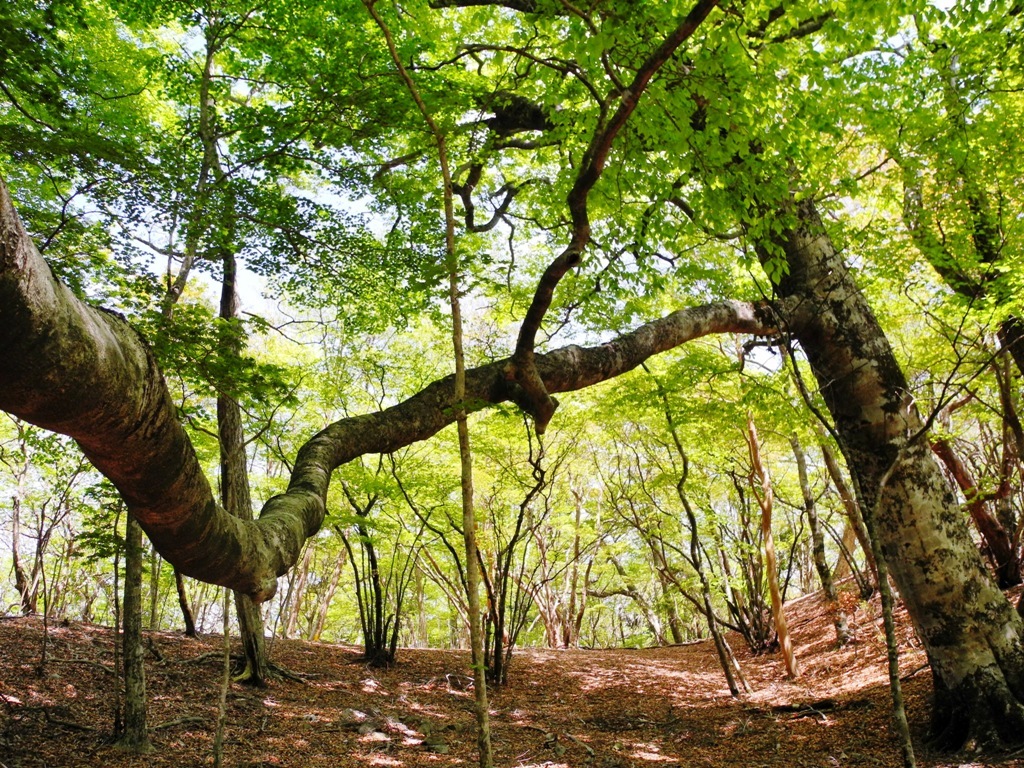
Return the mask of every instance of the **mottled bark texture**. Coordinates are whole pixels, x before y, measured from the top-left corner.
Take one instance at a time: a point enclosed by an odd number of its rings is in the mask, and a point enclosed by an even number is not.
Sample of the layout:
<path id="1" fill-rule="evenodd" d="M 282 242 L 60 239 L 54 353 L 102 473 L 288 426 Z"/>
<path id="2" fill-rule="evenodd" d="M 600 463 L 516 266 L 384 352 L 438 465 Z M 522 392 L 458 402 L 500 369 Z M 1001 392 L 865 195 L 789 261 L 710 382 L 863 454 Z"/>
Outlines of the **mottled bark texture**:
<path id="1" fill-rule="evenodd" d="M 128 518 L 125 542 L 125 575 L 123 609 L 123 655 L 125 694 L 124 728 L 117 741 L 117 745 L 126 750 L 138 754 L 151 752 L 155 750 L 149 739 L 147 727 L 147 708 L 142 630 L 142 586 L 143 556 L 142 529 L 134 519 Z"/>
<path id="2" fill-rule="evenodd" d="M 227 514 L 216 501 L 177 417 L 176 408 L 144 340 L 119 316 L 84 304 L 55 280 L 19 221 L 4 184 L 0 184 L 0 408 L 45 428 L 74 437 L 95 466 L 112 481 L 158 551 L 186 575 L 248 593 L 258 600 L 268 599 L 276 590 L 276 578 L 297 562 L 305 540 L 321 528 L 330 474 L 336 467 L 366 453 L 385 453 L 430 437 L 455 420 L 454 380 L 450 376 L 435 382 L 411 398 L 387 410 L 335 422 L 310 439 L 299 452 L 287 492 L 268 500 L 256 521 L 244 521 Z M 571 346 L 537 356 L 537 368 L 549 393 L 581 389 L 632 370 L 647 358 L 701 336 L 716 333 L 770 334 L 777 330 L 765 305 L 727 301 L 679 310 L 605 344 L 590 348 Z M 465 407 L 475 409 L 521 397 L 521 390 L 507 378 L 508 360 L 466 371 Z"/>
<path id="3" fill-rule="evenodd" d="M 217 400 L 217 417 L 220 453 L 220 479 L 221 501 L 225 510 L 237 518 L 251 522 L 253 514 L 241 409 L 233 393 L 219 390 Z M 265 687 L 270 667 L 264 635 L 264 626 L 260 604 L 243 591 L 234 590 L 234 599 L 243 653 L 243 663 L 234 680 L 258 687 Z M 225 249 L 222 260 L 223 270 L 221 284 L 220 318 L 226 322 L 223 327 L 219 354 L 225 364 L 237 363 L 241 356 L 244 343 L 240 328 L 231 324 L 237 316 L 239 302 L 236 290 L 237 265 L 234 253 Z"/>
<path id="4" fill-rule="evenodd" d="M 848 465 L 859 488 L 864 514 L 870 516 L 892 574 L 928 654 L 935 682 L 934 734 L 947 746 L 1017 743 L 1024 737 L 1024 652 L 1021 619 L 990 576 L 970 538 L 967 521 L 929 447 L 905 379 L 882 330 L 844 262 L 830 241 L 812 201 L 793 203 L 793 221 L 774 245 L 785 255 L 790 270 L 779 285 L 779 293 L 797 309 L 785 312 L 785 323 L 804 349 L 834 422 Z"/>

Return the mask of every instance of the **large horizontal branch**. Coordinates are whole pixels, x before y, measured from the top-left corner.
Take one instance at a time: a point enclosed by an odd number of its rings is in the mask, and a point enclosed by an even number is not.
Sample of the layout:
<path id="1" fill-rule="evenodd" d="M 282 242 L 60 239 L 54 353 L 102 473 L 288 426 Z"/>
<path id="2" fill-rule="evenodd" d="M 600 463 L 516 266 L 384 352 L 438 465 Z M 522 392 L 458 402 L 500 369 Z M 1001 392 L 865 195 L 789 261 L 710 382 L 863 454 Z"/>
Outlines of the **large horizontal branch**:
<path id="1" fill-rule="evenodd" d="M 501 6 L 514 10 L 527 13 L 533 13 L 537 11 L 537 6 L 535 0 L 431 0 L 430 7 L 438 9 L 443 8 L 458 7 L 460 8 L 482 6 Z"/>
<path id="2" fill-rule="evenodd" d="M 436 381 L 409 399 L 383 411 L 341 420 L 322 430 L 300 449 L 287 492 L 268 500 L 257 521 L 243 521 L 228 514 L 216 503 L 163 379 L 144 340 L 119 316 L 84 304 L 54 278 L 18 219 L 5 186 L 0 185 L 0 408 L 39 426 L 74 437 L 95 467 L 112 481 L 162 556 L 189 576 L 249 593 L 257 599 L 268 599 L 276 589 L 276 579 L 296 562 L 304 542 L 322 526 L 330 476 L 335 468 L 365 453 L 387 453 L 428 438 L 455 420 L 454 376 Z M 728 332 L 767 335 L 777 330 L 768 305 L 725 301 L 676 311 L 602 345 L 588 348 L 570 346 L 536 356 L 536 367 L 546 389 L 553 393 L 578 390 L 629 372 L 650 357 L 705 335 Z M 521 401 L 523 392 L 508 376 L 508 359 L 466 371 L 466 407 L 476 410 L 505 401 Z"/>

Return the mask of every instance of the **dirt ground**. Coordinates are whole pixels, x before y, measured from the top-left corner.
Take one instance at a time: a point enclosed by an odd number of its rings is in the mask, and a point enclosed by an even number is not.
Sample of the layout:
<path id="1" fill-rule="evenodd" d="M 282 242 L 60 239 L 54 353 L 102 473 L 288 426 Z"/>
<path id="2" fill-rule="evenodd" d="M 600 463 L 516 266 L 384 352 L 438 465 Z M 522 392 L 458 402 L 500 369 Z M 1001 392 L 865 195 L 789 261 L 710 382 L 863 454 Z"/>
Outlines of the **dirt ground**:
<path id="1" fill-rule="evenodd" d="M 787 682 L 779 655 L 751 656 L 736 638 L 732 640 L 753 693 L 737 700 L 729 695 L 710 642 L 646 650 L 572 651 L 525 650 L 515 654 L 508 687 L 492 692 L 491 711 L 495 764 L 501 768 L 676 768 L 698 766 L 823 766 L 900 766 L 899 748 L 892 732 L 880 616 L 872 605 L 859 605 L 854 616 L 858 641 L 842 650 L 833 650 L 833 631 L 815 594 L 789 603 L 787 611 L 803 674 L 796 682 Z M 281 681 L 262 691 L 234 684 L 229 692 L 224 765 L 234 767 L 345 768 L 475 766 L 475 726 L 466 652 L 401 649 L 396 667 L 372 670 L 359 662 L 359 648 L 278 640 L 270 642 L 273 660 L 301 676 L 303 681 Z M 210 764 L 222 666 L 220 637 L 188 639 L 174 632 L 152 632 L 147 674 L 154 754 L 131 757 L 110 744 L 113 714 L 113 635 L 108 628 L 76 624 L 49 627 L 46 665 L 40 665 L 44 629 L 39 618 L 0 618 L 0 768 L 199 766 Z M 1024 766 L 1024 753 L 996 760 L 931 754 L 922 746 L 930 682 L 924 655 L 903 626 L 902 676 L 921 766 Z"/>

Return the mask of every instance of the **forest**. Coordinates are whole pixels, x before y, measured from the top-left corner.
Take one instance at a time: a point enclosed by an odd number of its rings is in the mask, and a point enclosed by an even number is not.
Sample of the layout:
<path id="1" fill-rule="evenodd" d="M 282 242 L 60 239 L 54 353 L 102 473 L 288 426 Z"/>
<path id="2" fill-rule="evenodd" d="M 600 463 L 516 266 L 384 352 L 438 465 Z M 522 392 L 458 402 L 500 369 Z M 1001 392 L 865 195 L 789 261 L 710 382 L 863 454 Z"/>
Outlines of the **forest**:
<path id="1" fill-rule="evenodd" d="M 367 669 L 392 670 L 413 649 L 462 649 L 475 721 L 473 762 L 494 766 L 488 696 L 524 675 L 523 649 L 651 649 L 707 640 L 719 683 L 739 702 L 751 694 L 750 665 L 770 656 L 780 679 L 800 680 L 800 649 L 787 622 L 788 604 L 816 595 L 836 654 L 865 641 L 857 612 L 878 605 L 880 656 L 892 693 L 885 727 L 905 766 L 915 765 L 914 747 L 992 757 L 1024 742 L 1024 622 L 1018 610 L 1024 506 L 1024 377 L 1024 7 L 1019 0 L 984 2 L 520 0 L 51 0 L 9 0 L 0 12 L 0 623 L 42 618 L 42 670 L 50 631 L 62 623 L 117 627 L 115 736 L 129 753 L 152 751 L 144 661 L 171 632 L 237 638 L 237 652 L 224 654 L 220 726 L 231 691 L 283 686 L 311 671 L 275 658 L 278 639 L 357 645 Z M 901 691 L 900 642 L 919 650 L 932 680 L 928 712 L 907 714 Z M 22 695 L 0 681 L 0 734 Z M 221 726 L 211 760 L 222 762 Z"/>

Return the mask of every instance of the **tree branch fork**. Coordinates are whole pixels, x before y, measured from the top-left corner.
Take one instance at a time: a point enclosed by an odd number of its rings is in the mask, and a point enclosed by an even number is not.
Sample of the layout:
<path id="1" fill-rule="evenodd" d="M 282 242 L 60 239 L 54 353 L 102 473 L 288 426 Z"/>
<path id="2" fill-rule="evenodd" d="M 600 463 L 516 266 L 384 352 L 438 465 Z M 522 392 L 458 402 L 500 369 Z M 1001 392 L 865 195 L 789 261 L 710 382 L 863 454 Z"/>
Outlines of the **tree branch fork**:
<path id="1" fill-rule="evenodd" d="M 256 521 L 245 521 L 232 516 L 217 503 L 146 341 L 120 315 L 83 303 L 55 279 L 20 222 L 5 185 L 0 181 L 0 354 L 0 409 L 47 429 L 74 437 L 94 466 L 111 480 L 161 555 L 187 575 L 248 593 L 259 601 L 269 599 L 276 590 L 276 579 L 296 563 L 303 545 L 322 525 L 332 470 L 366 453 L 388 453 L 429 438 L 456 420 L 454 376 L 439 379 L 405 401 L 384 410 L 335 421 L 313 437 L 299 450 L 287 491 L 267 501 Z M 580 390 L 628 372 L 652 356 L 707 335 L 721 333 L 769 335 L 779 332 L 775 312 L 768 304 L 728 300 L 678 310 L 596 347 L 569 346 L 535 355 L 532 363 L 545 393 Z M 467 370 L 464 405 L 474 411 L 507 401 L 528 404 L 534 400 L 507 376 L 512 358 Z"/>

